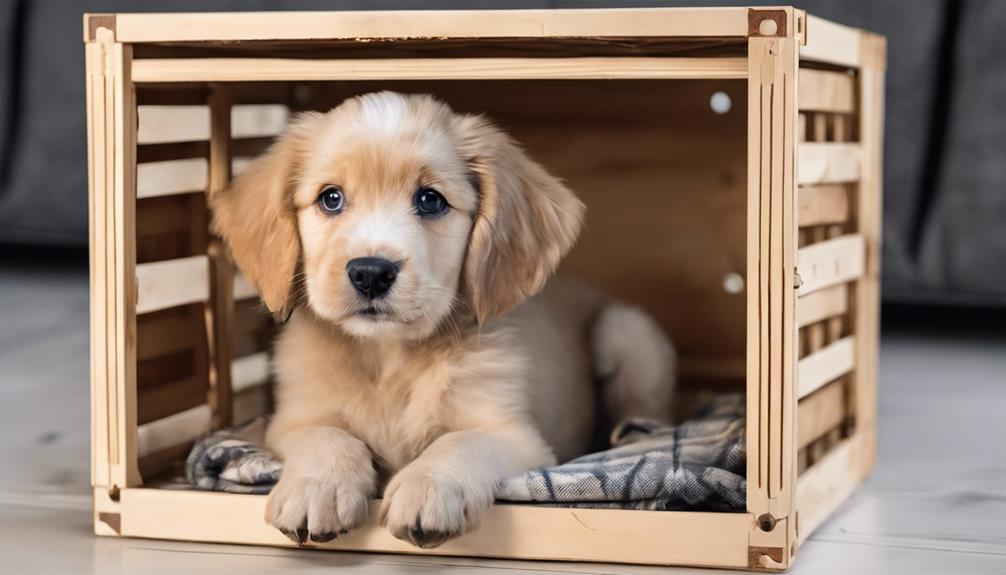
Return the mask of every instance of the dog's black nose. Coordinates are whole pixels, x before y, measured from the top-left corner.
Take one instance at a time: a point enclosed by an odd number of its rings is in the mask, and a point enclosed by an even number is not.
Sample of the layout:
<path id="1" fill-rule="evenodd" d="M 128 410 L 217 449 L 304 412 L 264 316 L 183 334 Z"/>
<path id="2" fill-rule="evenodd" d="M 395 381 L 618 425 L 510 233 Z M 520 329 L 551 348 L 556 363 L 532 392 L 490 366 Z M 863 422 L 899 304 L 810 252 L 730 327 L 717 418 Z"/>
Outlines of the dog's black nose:
<path id="1" fill-rule="evenodd" d="M 387 293 L 395 281 L 398 271 L 398 265 L 386 259 L 375 257 L 362 257 L 350 260 L 347 264 L 346 268 L 349 279 L 356 290 L 361 294 L 370 299 L 374 299 L 382 297 Z"/>

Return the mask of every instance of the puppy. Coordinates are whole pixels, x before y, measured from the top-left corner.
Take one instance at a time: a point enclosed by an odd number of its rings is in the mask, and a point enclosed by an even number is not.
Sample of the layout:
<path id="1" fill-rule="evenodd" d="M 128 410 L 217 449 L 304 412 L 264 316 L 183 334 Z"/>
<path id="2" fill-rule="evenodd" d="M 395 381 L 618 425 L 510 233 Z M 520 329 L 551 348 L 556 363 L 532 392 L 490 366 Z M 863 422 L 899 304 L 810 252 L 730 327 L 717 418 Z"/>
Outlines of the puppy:
<path id="1" fill-rule="evenodd" d="M 456 114 L 432 97 L 381 92 L 350 99 L 326 114 L 302 113 L 268 152 L 211 199 L 215 229 L 268 308 L 286 322 L 275 348 L 276 410 L 267 434 L 267 445 L 285 462 L 282 477 L 269 497 L 265 519 L 297 542 L 326 542 L 366 521 L 371 499 L 383 493 L 379 519 L 396 538 L 430 548 L 473 529 L 493 502 L 499 480 L 577 455 L 589 447 L 596 420 L 595 399 L 602 394 L 606 418 L 629 416 L 667 418 L 675 362 L 672 347 L 652 319 L 581 284 L 556 283 L 534 298 L 578 235 L 586 209 L 570 190 L 531 159 L 508 136 L 482 117 Z"/>

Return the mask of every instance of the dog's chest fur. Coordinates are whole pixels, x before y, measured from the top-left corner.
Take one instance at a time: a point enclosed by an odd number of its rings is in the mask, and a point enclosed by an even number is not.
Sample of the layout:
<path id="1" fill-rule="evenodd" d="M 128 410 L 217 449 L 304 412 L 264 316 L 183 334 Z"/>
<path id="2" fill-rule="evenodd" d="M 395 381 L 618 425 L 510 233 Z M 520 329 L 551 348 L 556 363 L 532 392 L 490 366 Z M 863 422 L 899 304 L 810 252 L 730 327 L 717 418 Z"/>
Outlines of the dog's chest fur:
<path id="1" fill-rule="evenodd" d="M 275 424 L 283 425 L 284 421 L 311 422 L 315 425 L 340 427 L 365 442 L 372 452 L 380 471 L 390 475 L 417 457 L 427 446 L 444 433 L 470 427 L 473 421 L 492 423 L 524 412 L 508 399 L 523 397 L 511 388 L 520 380 L 521 369 L 500 355 L 499 338 L 491 335 L 482 341 L 450 345 L 420 344 L 376 347 L 349 339 L 333 331 L 331 327 L 295 315 L 287 325 L 277 344 L 276 369 L 279 380 Z M 493 343 L 493 362 L 480 357 L 478 348 Z"/>

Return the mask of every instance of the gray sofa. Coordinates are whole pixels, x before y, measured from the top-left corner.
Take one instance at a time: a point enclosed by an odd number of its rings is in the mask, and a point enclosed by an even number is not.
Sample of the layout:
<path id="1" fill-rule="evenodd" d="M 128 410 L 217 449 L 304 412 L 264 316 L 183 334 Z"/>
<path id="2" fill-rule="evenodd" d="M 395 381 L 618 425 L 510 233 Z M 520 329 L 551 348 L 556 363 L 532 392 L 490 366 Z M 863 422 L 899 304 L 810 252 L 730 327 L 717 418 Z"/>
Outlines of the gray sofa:
<path id="1" fill-rule="evenodd" d="M 884 249 L 884 295 L 886 301 L 1006 305 L 1006 146 L 1006 50 L 996 34 L 1006 27 L 1006 2 L 845 2 L 798 2 L 794 3 L 822 17 L 886 34 L 889 42 Z M 572 7 L 751 4 L 735 2 L 560 1 L 367 0 L 321 1 L 234 0 L 114 2 L 12 1 L 0 2 L 0 245 L 82 246 L 86 244 L 86 165 L 81 18 L 83 12 L 294 9 Z"/>

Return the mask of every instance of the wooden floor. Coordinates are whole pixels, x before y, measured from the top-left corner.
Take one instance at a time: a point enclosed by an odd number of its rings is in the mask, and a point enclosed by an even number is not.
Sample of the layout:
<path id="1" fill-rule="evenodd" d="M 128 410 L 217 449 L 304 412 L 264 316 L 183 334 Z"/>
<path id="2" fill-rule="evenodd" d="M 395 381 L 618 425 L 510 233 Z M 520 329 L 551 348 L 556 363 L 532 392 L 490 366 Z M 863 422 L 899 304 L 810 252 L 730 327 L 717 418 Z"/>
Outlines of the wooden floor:
<path id="1" fill-rule="evenodd" d="M 14 266 L 0 262 L 0 475 L 0 573 L 125 573 L 136 575 L 159 573 L 368 573 L 495 573 L 512 575 L 549 572 L 609 573 L 714 573 L 707 570 L 674 570 L 611 565 L 482 561 L 357 554 L 95 538 L 91 534 L 88 489 L 87 284 L 84 266 L 45 271 L 49 265 Z M 999 334 L 967 335 L 940 327 L 926 330 L 885 327 L 881 359 L 880 454 L 877 470 L 864 487 L 802 548 L 794 573 L 867 573 L 1006 574 L 1006 328 L 1000 323 Z"/>

